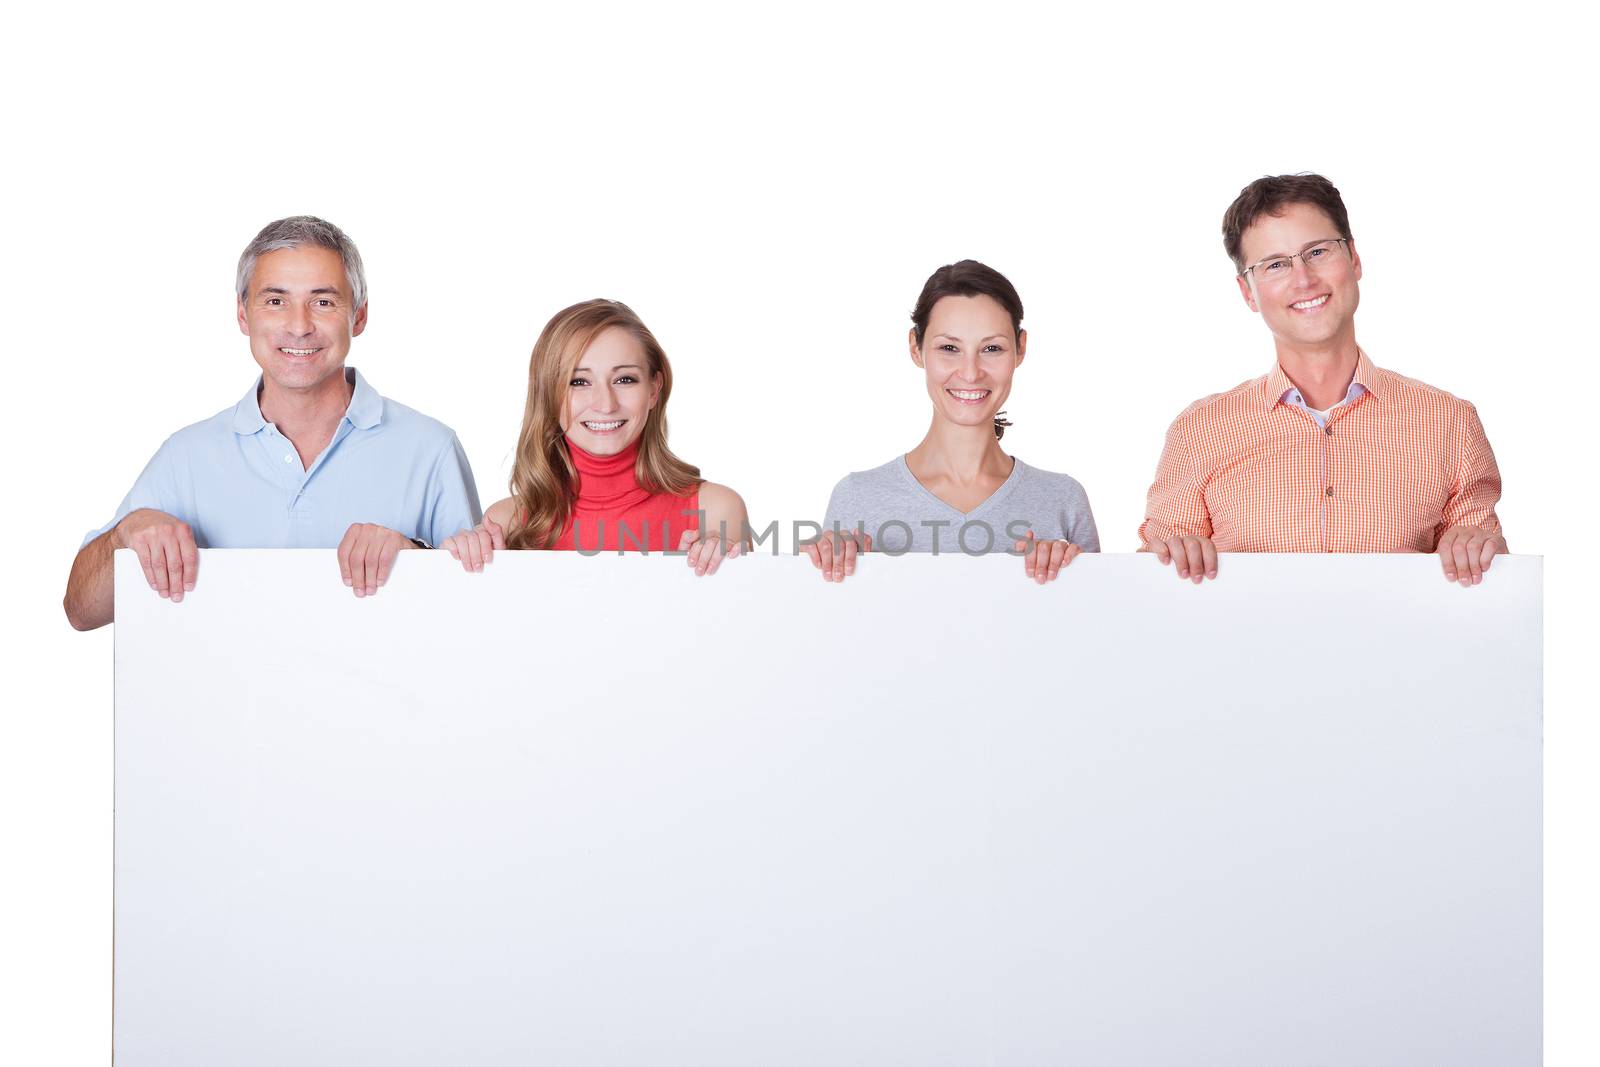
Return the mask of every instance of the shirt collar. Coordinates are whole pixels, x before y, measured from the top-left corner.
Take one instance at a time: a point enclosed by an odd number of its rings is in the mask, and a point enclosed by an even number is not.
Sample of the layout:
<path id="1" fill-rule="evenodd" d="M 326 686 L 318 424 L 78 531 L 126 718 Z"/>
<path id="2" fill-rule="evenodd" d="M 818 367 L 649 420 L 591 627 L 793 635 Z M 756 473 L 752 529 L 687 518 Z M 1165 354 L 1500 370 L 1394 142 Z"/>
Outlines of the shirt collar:
<path id="1" fill-rule="evenodd" d="M 235 407 L 232 425 L 234 432 L 247 437 L 264 428 L 266 424 L 259 407 L 259 394 L 262 378 L 259 374 L 248 391 Z"/>
<path id="2" fill-rule="evenodd" d="M 1372 364 L 1363 349 L 1358 347 L 1358 359 L 1351 385 L 1346 394 L 1346 399 L 1352 399 L 1364 392 L 1381 401 L 1380 382 L 1383 373 Z M 1297 389 L 1279 364 L 1275 362 L 1272 370 L 1264 381 L 1263 398 L 1270 410 L 1283 402 Z"/>
<path id="3" fill-rule="evenodd" d="M 383 403 L 381 396 L 371 387 L 354 367 L 349 367 L 348 372 L 352 378 L 354 387 L 351 401 L 345 416 L 357 429 L 370 429 L 381 423 Z"/>
<path id="4" fill-rule="evenodd" d="M 1356 369 L 1353 379 L 1353 384 L 1359 384 L 1376 399 L 1383 400 L 1380 390 L 1382 372 L 1372 364 L 1364 351 L 1358 347 L 1358 360 Z"/>
<path id="5" fill-rule="evenodd" d="M 369 429 L 378 425 L 382 418 L 382 398 L 365 380 L 354 367 L 346 367 L 347 380 L 353 383 L 352 398 L 344 416 L 357 429 Z M 251 387 L 235 407 L 232 422 L 233 431 L 246 437 L 258 432 L 267 425 L 259 406 L 259 394 L 263 379 L 259 374 Z"/>

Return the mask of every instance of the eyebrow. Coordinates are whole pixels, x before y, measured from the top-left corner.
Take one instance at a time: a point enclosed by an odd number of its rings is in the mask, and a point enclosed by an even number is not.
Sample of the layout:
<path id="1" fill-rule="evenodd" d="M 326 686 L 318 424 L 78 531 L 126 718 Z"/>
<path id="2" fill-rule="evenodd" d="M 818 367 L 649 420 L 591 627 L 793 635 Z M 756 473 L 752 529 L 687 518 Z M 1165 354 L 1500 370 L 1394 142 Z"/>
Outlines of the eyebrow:
<path id="1" fill-rule="evenodd" d="M 642 366 L 634 364 L 618 365 L 612 368 L 613 371 L 629 369 L 640 371 L 644 370 Z M 581 366 L 574 368 L 574 373 L 581 372 L 593 373 L 592 368 Z"/>
<path id="2" fill-rule="evenodd" d="M 981 341 L 1000 340 L 1004 341 L 1010 339 L 1005 335 L 1000 335 L 990 335 L 981 339 Z M 934 337 L 941 337 L 956 341 L 963 340 L 958 336 L 946 333 L 939 333 Z"/>
<path id="3" fill-rule="evenodd" d="M 258 290 L 258 294 L 290 295 L 290 290 L 281 287 L 271 286 L 264 286 Z M 320 287 L 310 290 L 311 295 L 327 294 L 342 295 L 340 290 L 336 287 Z"/>

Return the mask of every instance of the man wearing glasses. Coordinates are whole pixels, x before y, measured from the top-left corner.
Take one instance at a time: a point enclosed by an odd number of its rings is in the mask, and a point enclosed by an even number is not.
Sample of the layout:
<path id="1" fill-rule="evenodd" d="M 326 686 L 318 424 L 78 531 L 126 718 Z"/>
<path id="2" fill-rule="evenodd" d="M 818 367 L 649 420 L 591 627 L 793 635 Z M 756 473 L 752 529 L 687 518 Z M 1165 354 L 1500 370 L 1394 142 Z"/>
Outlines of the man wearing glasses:
<path id="1" fill-rule="evenodd" d="M 1218 551 L 1305 552 L 1438 552 L 1447 580 L 1477 585 L 1495 554 L 1508 551 L 1495 510 L 1502 486 L 1492 450 L 1473 406 L 1438 389 L 1374 366 L 1356 343 L 1354 324 L 1362 268 L 1339 191 L 1324 176 L 1308 174 L 1260 178 L 1246 187 L 1224 215 L 1223 238 L 1245 303 L 1261 315 L 1274 337 L 1277 359 L 1271 373 L 1190 405 L 1170 427 L 1140 530 L 1142 545 L 1188 580 L 1216 578 Z"/>

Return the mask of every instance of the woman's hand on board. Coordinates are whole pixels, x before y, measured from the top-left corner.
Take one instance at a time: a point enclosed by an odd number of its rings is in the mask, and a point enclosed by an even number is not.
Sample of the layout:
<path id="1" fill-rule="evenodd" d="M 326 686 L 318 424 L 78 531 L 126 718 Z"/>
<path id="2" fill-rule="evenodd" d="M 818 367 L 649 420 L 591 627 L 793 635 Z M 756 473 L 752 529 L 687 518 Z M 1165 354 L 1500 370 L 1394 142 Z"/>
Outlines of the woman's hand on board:
<path id="1" fill-rule="evenodd" d="M 688 565 L 700 576 L 715 574 L 724 560 L 737 558 L 743 552 L 743 544 L 737 540 L 725 542 L 717 536 L 702 537 L 699 531 L 687 530 L 682 534 L 677 550 L 686 553 Z"/>
<path id="2" fill-rule="evenodd" d="M 803 546 L 809 559 L 821 572 L 824 581 L 838 582 L 855 573 L 857 557 L 860 553 L 871 551 L 872 537 L 863 531 L 849 530 L 838 531 L 828 530 L 815 540 Z"/>
<path id="3" fill-rule="evenodd" d="M 461 531 L 445 540 L 439 547 L 449 552 L 452 557 L 462 563 L 465 571 L 472 573 L 482 572 L 486 564 L 492 562 L 494 551 L 506 549 L 504 531 L 500 525 L 486 515 L 482 523 L 472 529 Z"/>
<path id="4" fill-rule="evenodd" d="M 1064 539 L 1037 541 L 1032 530 L 1028 530 L 1026 539 L 1016 541 L 1015 550 L 1024 554 L 1024 567 L 1026 577 L 1043 584 L 1056 579 L 1062 569 L 1070 564 L 1082 551 L 1081 547 Z"/>

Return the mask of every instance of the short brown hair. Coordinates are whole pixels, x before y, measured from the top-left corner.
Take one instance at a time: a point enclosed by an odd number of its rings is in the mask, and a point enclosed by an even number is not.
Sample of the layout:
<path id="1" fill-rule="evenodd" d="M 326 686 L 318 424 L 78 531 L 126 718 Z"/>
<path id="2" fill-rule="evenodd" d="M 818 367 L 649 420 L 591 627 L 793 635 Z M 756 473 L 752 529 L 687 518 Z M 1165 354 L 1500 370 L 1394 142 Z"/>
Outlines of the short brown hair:
<path id="1" fill-rule="evenodd" d="M 1292 175 L 1264 176 L 1248 184 L 1225 212 L 1222 228 L 1225 250 L 1240 272 L 1244 269 L 1241 251 L 1243 233 L 1262 215 L 1278 216 L 1288 204 L 1303 203 L 1317 207 L 1329 216 L 1344 239 L 1352 239 L 1348 214 L 1338 189 L 1325 177 L 1311 172 Z"/>

